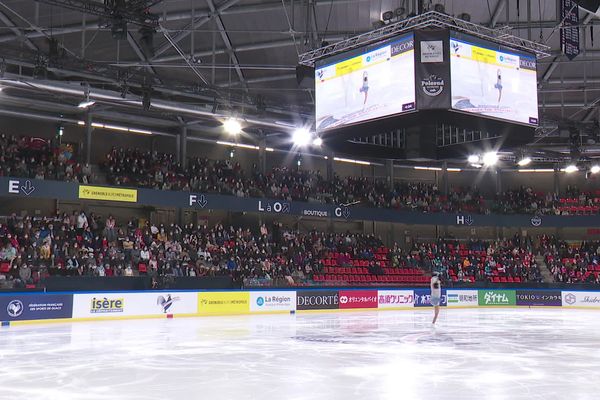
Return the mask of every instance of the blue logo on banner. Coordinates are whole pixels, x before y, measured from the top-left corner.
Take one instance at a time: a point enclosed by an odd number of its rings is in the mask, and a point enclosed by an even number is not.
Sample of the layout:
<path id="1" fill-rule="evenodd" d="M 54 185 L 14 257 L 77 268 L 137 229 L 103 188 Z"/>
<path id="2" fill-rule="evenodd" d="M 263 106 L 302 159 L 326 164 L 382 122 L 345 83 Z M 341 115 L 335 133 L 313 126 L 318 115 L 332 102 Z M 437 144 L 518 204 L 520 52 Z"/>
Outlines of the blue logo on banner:
<path id="1" fill-rule="evenodd" d="M 0 321 L 25 320 L 53 319 L 68 318 L 72 318 L 73 300 L 73 295 L 20 295 L 12 296 L 8 295 L 6 296 L 0 296 Z"/>
<path id="2" fill-rule="evenodd" d="M 414 302 L 415 307 L 431 307 L 431 303 L 430 301 L 431 295 L 431 291 L 428 289 L 415 289 L 414 292 L 415 300 L 415 304 Z M 440 306 L 447 306 L 447 299 L 446 290 L 442 288 L 442 295 L 441 299 Z"/>
<path id="3" fill-rule="evenodd" d="M 262 297 L 258 297 L 256 303 L 257 301 L 257 305 L 259 306 L 263 306 L 264 304 L 264 298 Z"/>
<path id="4" fill-rule="evenodd" d="M 9 316 L 10 317 L 15 318 L 21 315 L 23 311 L 23 303 L 19 300 L 13 300 L 8 304 L 7 308 L 7 312 Z"/>

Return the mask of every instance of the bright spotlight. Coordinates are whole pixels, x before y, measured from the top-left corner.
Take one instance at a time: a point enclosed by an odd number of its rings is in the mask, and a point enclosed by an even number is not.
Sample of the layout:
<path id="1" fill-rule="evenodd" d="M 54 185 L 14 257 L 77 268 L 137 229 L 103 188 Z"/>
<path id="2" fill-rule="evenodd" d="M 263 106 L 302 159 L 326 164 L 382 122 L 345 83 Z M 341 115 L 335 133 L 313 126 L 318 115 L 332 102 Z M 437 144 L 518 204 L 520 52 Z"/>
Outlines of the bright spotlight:
<path id="1" fill-rule="evenodd" d="M 240 123 L 237 119 L 233 118 L 228 118 L 223 124 L 223 126 L 226 132 L 232 135 L 237 135 L 242 132 L 242 127 Z"/>
<path id="2" fill-rule="evenodd" d="M 471 164 L 475 164 L 479 163 L 480 159 L 481 158 L 477 155 L 470 155 L 468 158 L 468 162 Z"/>
<path id="3" fill-rule="evenodd" d="M 569 165 L 563 170 L 567 173 L 573 173 L 578 171 L 579 170 L 577 166 L 573 164 Z"/>
<path id="4" fill-rule="evenodd" d="M 498 161 L 498 157 L 497 153 L 493 152 L 488 152 L 483 155 L 483 156 L 482 160 L 484 165 L 488 166 L 492 166 L 496 164 Z"/>
<path id="5" fill-rule="evenodd" d="M 600 167 L 599 165 L 595 165 L 591 167 L 590 171 L 592 174 L 596 174 L 596 173 L 600 172 Z"/>
<path id="6" fill-rule="evenodd" d="M 319 147 L 323 144 L 323 142 L 322 138 L 318 137 L 316 137 L 313 141 L 313 145 Z"/>
<path id="7" fill-rule="evenodd" d="M 311 135 L 308 129 L 304 128 L 300 128 L 295 130 L 292 136 L 293 143 L 298 146 L 302 147 L 307 145 L 310 143 Z"/>
<path id="8" fill-rule="evenodd" d="M 526 156 L 527 157 L 524 157 L 520 160 L 519 160 L 517 164 L 520 166 L 525 166 L 529 165 L 532 161 L 532 159 L 531 158 Z"/>

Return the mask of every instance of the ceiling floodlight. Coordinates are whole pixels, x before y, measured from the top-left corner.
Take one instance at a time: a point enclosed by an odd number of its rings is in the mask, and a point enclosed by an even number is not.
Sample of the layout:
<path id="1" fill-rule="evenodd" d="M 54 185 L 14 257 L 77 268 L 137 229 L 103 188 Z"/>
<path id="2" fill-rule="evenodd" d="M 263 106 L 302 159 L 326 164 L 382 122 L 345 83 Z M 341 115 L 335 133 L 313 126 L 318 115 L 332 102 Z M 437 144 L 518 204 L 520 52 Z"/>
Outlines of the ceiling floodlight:
<path id="1" fill-rule="evenodd" d="M 489 152 L 484 154 L 482 160 L 484 165 L 488 166 L 492 166 L 496 164 L 498 161 L 498 156 L 496 152 Z"/>
<path id="2" fill-rule="evenodd" d="M 477 155 L 471 155 L 468 157 L 468 161 L 470 164 L 474 164 L 479 163 L 480 159 L 481 158 Z"/>
<path id="3" fill-rule="evenodd" d="M 520 166 L 525 166 L 529 165 L 532 161 L 532 159 L 530 157 L 526 156 L 519 160 L 517 164 Z"/>
<path id="4" fill-rule="evenodd" d="M 308 129 L 304 128 L 300 128 L 295 130 L 292 136 L 292 140 L 295 145 L 298 146 L 302 147 L 307 145 L 310 143 L 311 135 Z"/>
<path id="5" fill-rule="evenodd" d="M 237 119 L 233 118 L 228 118 L 223 124 L 224 128 L 226 132 L 232 135 L 237 135 L 242 132 L 242 127 L 240 123 Z"/>

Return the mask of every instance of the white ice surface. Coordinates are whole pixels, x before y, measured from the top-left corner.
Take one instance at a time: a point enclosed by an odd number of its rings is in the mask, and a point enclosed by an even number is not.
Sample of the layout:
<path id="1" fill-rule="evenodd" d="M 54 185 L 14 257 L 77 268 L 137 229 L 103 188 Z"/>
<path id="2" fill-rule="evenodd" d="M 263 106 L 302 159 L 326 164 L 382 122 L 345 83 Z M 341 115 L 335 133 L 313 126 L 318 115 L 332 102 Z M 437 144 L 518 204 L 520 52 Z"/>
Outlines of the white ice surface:
<path id="1" fill-rule="evenodd" d="M 439 326 L 431 327 L 431 309 L 412 311 L 216 317 L 53 324 L 4 328 L 0 329 L 0 399 L 21 400 L 43 399 L 66 400 L 142 399 L 146 400 L 191 399 L 222 400 L 262 399 L 316 400 L 349 399 L 372 400 L 445 399 L 500 400 L 600 399 L 600 313 L 596 311 L 535 309 L 503 309 L 442 310 Z"/>

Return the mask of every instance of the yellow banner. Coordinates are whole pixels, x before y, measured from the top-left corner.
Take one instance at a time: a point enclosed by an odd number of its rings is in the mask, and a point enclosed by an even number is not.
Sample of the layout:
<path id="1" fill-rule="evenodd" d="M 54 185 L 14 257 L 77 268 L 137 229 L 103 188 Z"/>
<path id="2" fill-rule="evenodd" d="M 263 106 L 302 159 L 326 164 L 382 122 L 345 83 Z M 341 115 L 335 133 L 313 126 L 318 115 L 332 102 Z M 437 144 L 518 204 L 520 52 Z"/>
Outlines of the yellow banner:
<path id="1" fill-rule="evenodd" d="M 363 68 L 362 55 L 344 61 L 336 64 L 336 76 L 340 76 L 351 73 L 354 71 L 359 70 Z"/>
<path id="2" fill-rule="evenodd" d="M 250 312 L 250 296 L 249 292 L 202 292 L 198 294 L 198 313 L 202 315 L 221 314 L 245 314 Z"/>
<path id="3" fill-rule="evenodd" d="M 497 64 L 496 53 L 495 51 L 490 50 L 474 46 L 472 48 L 472 59 L 476 61 L 484 62 L 490 64 Z"/>
<path id="4" fill-rule="evenodd" d="M 111 201 L 131 202 L 133 203 L 137 202 L 138 191 L 134 189 L 127 189 L 104 187 L 81 185 L 79 187 L 79 198 L 82 199 L 98 200 Z"/>

